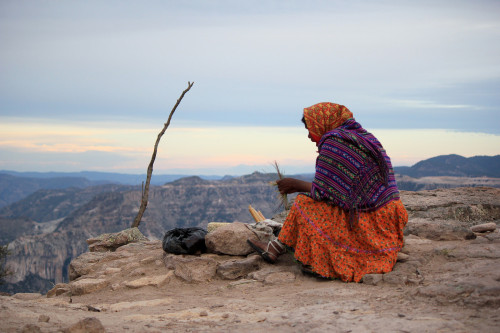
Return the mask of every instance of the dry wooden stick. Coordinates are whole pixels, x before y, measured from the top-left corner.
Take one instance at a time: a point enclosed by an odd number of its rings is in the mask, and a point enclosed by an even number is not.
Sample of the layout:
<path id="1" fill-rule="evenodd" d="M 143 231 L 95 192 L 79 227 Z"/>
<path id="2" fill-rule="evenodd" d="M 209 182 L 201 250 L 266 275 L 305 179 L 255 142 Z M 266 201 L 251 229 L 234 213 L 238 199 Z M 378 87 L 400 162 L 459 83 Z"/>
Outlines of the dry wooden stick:
<path id="1" fill-rule="evenodd" d="M 153 165 L 156 157 L 157 151 L 158 146 L 161 138 L 165 132 L 169 125 L 172 117 L 177 107 L 180 103 L 185 94 L 190 90 L 194 83 L 188 82 L 188 86 L 182 93 L 171 111 L 167 121 L 164 125 L 163 129 L 158 135 L 155 143 L 153 152 L 152 157 L 147 170 L 147 176 L 146 183 L 143 190 L 141 201 L 141 205 L 137 215 L 131 227 L 138 227 L 142 219 L 142 217 L 146 209 L 148 202 L 149 188 L 152 174 L 153 170 Z"/>

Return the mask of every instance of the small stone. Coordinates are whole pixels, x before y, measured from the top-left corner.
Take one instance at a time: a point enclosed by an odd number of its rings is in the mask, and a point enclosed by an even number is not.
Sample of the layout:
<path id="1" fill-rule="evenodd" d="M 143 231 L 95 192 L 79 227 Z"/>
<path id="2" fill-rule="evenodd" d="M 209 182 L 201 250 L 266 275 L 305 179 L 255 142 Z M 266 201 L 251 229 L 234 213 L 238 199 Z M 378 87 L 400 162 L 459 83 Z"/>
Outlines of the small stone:
<path id="1" fill-rule="evenodd" d="M 490 240 L 487 238 L 483 236 L 478 236 L 478 237 L 470 242 L 472 244 L 486 244 L 490 243 Z"/>
<path id="2" fill-rule="evenodd" d="M 199 315 L 203 317 L 204 316 L 208 316 L 208 312 L 204 310 L 200 312 Z"/>
<path id="3" fill-rule="evenodd" d="M 49 322 L 50 318 L 49 316 L 45 315 L 40 315 L 38 319 L 38 322 Z"/>
<path id="4" fill-rule="evenodd" d="M 381 274 L 367 274 L 363 276 L 362 281 L 363 283 L 371 285 L 376 285 L 382 281 L 383 279 L 383 275 Z"/>
<path id="5" fill-rule="evenodd" d="M 477 238 L 477 236 L 474 232 L 470 231 L 469 232 L 468 231 L 464 237 L 466 240 L 473 240 Z"/>
<path id="6" fill-rule="evenodd" d="M 497 227 L 496 223 L 492 222 L 490 223 L 486 223 L 477 225 L 470 227 L 471 231 L 480 233 L 491 232 L 495 231 Z"/>
<path id="7" fill-rule="evenodd" d="M 275 272 L 277 273 L 272 273 L 266 276 L 264 280 L 264 283 L 269 284 L 276 284 L 280 283 L 280 284 L 293 282 L 296 278 L 294 273 L 290 272 Z"/>
<path id="8" fill-rule="evenodd" d="M 121 269 L 119 268 L 106 268 L 104 272 L 105 275 L 111 275 L 116 273 L 120 273 L 121 271 Z"/>
<path id="9" fill-rule="evenodd" d="M 105 329 L 101 322 L 96 318 L 94 317 L 90 317 L 82 320 L 71 326 L 64 331 L 66 333 L 78 333 L 82 332 L 91 333 L 105 333 Z"/>
<path id="10" fill-rule="evenodd" d="M 114 283 L 116 284 L 112 284 L 110 288 L 114 291 L 119 289 L 121 288 L 121 284 L 119 283 Z"/>
<path id="11" fill-rule="evenodd" d="M 404 253 L 399 252 L 397 256 L 397 261 L 400 262 L 405 262 L 409 259 L 409 255 Z"/>
<path id="12" fill-rule="evenodd" d="M 404 285 L 407 281 L 407 277 L 404 275 L 398 274 L 398 272 L 393 271 L 382 275 L 384 276 L 383 277 L 383 280 L 385 283 L 397 285 Z"/>
<path id="13" fill-rule="evenodd" d="M 224 313 L 223 315 L 222 313 L 222 318 L 225 319 L 226 319 L 230 316 L 229 315 L 228 313 Z"/>
<path id="14" fill-rule="evenodd" d="M 146 272 L 144 268 L 141 267 L 136 269 L 130 273 L 130 276 L 142 276 L 146 275 Z"/>
<path id="15" fill-rule="evenodd" d="M 150 257 L 143 259 L 139 261 L 141 265 L 146 265 L 154 263 L 156 259 L 156 257 Z"/>
<path id="16" fill-rule="evenodd" d="M 40 328 L 36 325 L 32 324 L 27 324 L 22 328 L 21 332 L 24 333 L 37 333 L 42 332 Z"/>
<path id="17" fill-rule="evenodd" d="M 405 315 L 401 313 L 398 313 L 398 317 L 402 318 L 406 316 Z"/>
<path id="18" fill-rule="evenodd" d="M 88 310 L 89 311 L 96 312 L 100 312 L 102 311 L 98 308 L 94 307 L 90 305 L 86 305 L 86 306 Z"/>
<path id="19" fill-rule="evenodd" d="M 432 240 L 418 237 L 417 236 L 411 237 L 409 237 L 414 235 L 409 235 L 411 236 L 406 237 L 404 241 L 405 246 L 410 245 L 416 245 L 427 244 L 432 243 Z"/>
<path id="20" fill-rule="evenodd" d="M 248 286 L 254 283 L 259 282 L 259 281 L 251 279 L 241 279 L 236 281 L 235 281 L 228 284 L 228 288 L 232 288 L 240 286 Z"/>

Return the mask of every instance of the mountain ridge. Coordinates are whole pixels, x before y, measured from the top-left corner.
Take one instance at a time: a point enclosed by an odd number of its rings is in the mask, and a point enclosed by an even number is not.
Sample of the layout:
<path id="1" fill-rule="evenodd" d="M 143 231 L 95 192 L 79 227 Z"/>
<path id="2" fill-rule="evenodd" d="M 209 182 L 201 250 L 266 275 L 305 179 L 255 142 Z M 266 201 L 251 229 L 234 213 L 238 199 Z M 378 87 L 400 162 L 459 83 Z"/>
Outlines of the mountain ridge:
<path id="1" fill-rule="evenodd" d="M 421 161 L 410 167 L 394 167 L 395 173 L 416 178 L 434 176 L 477 177 L 491 177 L 500 178 L 500 155 L 490 156 L 475 156 L 467 158 L 456 154 L 451 154 L 449 155 L 441 155 Z"/>
<path id="2" fill-rule="evenodd" d="M 62 189 L 41 189 L 27 197 L 0 209 L 0 229 L 3 243 L 12 243 L 8 246 L 12 251 L 12 262 L 16 263 L 18 272 L 11 284 L 16 288 L 25 288 L 29 285 L 49 287 L 50 283 L 63 281 L 70 260 L 87 249 L 85 240 L 103 233 L 116 232 L 129 227 L 138 211 L 142 194 L 140 186 L 108 184 L 79 188 L 75 187 Z M 248 211 L 248 204 L 261 211 L 268 218 L 279 212 L 278 192 L 270 183 L 278 178 L 276 173 L 266 173 L 255 172 L 241 177 L 225 177 L 219 180 L 207 180 L 197 176 L 186 177 L 158 186 L 151 186 L 148 207 L 139 228 L 149 239 L 161 239 L 165 231 L 177 227 L 199 226 L 204 227 L 210 222 L 251 222 L 252 219 Z M 487 186 L 500 187 L 500 178 L 433 177 L 425 177 L 418 179 L 397 175 L 397 182 L 402 190 L 407 188 L 415 190 L 465 186 Z M 303 179 L 312 178 L 312 174 L 298 176 Z"/>

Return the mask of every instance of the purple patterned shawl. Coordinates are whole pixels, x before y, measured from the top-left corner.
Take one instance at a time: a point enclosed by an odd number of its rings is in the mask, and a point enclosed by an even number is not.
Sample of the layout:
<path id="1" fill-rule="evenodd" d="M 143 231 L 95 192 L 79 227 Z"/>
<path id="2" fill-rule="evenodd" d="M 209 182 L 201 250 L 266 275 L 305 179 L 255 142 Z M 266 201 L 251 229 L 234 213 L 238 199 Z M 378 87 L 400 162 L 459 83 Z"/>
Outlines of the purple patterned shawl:
<path id="1" fill-rule="evenodd" d="M 358 211 L 372 211 L 400 198 L 391 162 L 380 142 L 352 118 L 346 121 L 339 127 L 323 135 L 318 145 L 319 153 L 316 163 L 316 171 L 310 195 L 315 200 L 328 202 L 330 204 L 349 210 L 351 228 L 358 218 Z"/>

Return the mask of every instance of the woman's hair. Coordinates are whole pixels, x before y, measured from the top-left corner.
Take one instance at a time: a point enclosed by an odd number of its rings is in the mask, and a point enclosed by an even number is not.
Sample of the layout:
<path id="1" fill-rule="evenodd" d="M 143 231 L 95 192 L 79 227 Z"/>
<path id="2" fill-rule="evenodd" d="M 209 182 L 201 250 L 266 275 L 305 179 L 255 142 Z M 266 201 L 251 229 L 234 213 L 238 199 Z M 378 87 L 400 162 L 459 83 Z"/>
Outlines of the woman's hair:
<path id="1" fill-rule="evenodd" d="M 307 126 L 304 115 L 301 120 L 305 126 L 307 130 Z"/>

